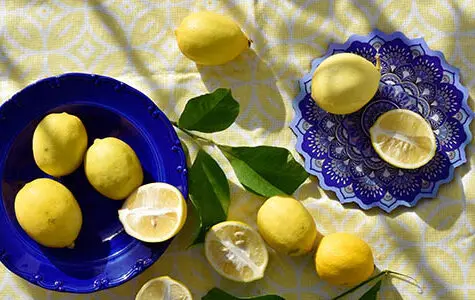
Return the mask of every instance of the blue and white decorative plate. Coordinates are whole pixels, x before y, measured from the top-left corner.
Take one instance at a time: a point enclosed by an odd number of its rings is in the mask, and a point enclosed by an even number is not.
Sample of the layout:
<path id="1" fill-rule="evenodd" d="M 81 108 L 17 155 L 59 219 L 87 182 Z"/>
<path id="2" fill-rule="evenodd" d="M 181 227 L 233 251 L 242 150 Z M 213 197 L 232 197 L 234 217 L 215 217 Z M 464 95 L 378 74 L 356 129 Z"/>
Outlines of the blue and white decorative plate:
<path id="1" fill-rule="evenodd" d="M 299 81 L 301 91 L 292 104 L 296 113 L 290 127 L 297 137 L 296 149 L 305 158 L 305 168 L 309 173 L 317 176 L 323 189 L 334 191 L 342 203 L 354 202 L 364 209 L 379 207 L 388 213 L 399 206 L 413 207 L 420 198 L 428 198 L 435 197 L 440 185 L 452 181 L 454 169 L 466 162 L 465 147 L 471 140 L 469 125 L 473 117 L 473 113 L 467 104 L 468 90 L 460 84 L 459 71 L 447 63 L 442 53 L 430 50 L 423 39 L 409 39 L 399 31 L 389 35 L 376 30 L 367 36 L 352 35 L 345 44 L 332 44 L 324 56 L 313 60 L 311 72 L 307 74 Z M 376 54 L 380 54 L 382 75 L 379 90 L 373 99 L 359 111 L 346 115 L 334 115 L 323 110 L 311 99 L 311 79 L 316 68 L 327 57 L 340 52 L 351 52 L 362 56 L 374 63 Z M 381 160 L 370 144 L 369 129 L 382 113 L 396 108 L 405 108 L 419 113 L 431 124 L 437 140 L 437 154 L 427 165 L 415 170 L 398 169 Z"/>

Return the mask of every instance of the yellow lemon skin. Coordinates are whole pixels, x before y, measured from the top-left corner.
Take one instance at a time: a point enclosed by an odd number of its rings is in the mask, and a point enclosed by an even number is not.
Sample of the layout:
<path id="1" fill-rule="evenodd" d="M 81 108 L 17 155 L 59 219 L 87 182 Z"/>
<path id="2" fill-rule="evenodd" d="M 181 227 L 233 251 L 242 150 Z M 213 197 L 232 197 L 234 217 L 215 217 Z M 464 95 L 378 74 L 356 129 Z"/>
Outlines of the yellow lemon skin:
<path id="1" fill-rule="evenodd" d="M 362 282 L 370 277 L 374 270 L 374 261 L 372 251 L 368 244 L 358 237 L 348 233 L 334 233 L 323 237 L 317 249 L 315 257 L 316 271 L 320 278 L 334 285 L 343 286 L 353 286 Z"/>
<path id="2" fill-rule="evenodd" d="M 176 38 L 179 48 L 184 55 L 198 64 L 205 65 L 220 65 L 228 62 L 234 59 L 246 49 L 249 48 L 250 42 L 237 23 L 229 17 L 206 11 L 189 14 L 175 31 Z"/>
<path id="3" fill-rule="evenodd" d="M 33 136 L 33 153 L 34 159 L 39 168 L 46 173 L 52 176 L 58 177 L 70 174 L 74 171 L 81 165 L 87 146 L 88 139 L 85 127 L 80 119 L 73 115 L 64 112 L 62 113 L 53 113 L 48 115 L 40 121 L 35 130 Z"/>
<path id="4" fill-rule="evenodd" d="M 312 79 L 311 95 L 315 102 L 323 109 L 328 112 L 335 114 L 349 114 L 357 111 L 369 102 L 375 94 L 377 90 L 381 76 L 379 70 L 369 61 L 359 55 L 348 53 L 340 53 L 331 56 L 324 60 L 316 69 Z"/>
<path id="5" fill-rule="evenodd" d="M 82 215 L 81 210 L 73 194 L 62 184 L 51 179 L 45 178 L 40 178 L 27 183 L 16 195 L 14 206 L 16 217 L 23 230 L 34 240 L 43 246 L 57 248 L 72 247 L 80 231 L 82 224 Z"/>
<path id="6" fill-rule="evenodd" d="M 265 241 L 277 252 L 292 256 L 297 256 L 305 254 L 312 250 L 316 242 L 321 238 L 321 234 L 317 231 L 315 223 L 311 215 L 301 203 L 292 197 L 284 196 L 275 196 L 268 199 L 260 208 L 257 215 L 257 223 L 259 232 Z"/>
<path id="7" fill-rule="evenodd" d="M 113 137 L 109 137 L 102 139 L 96 139 L 91 147 L 87 150 L 84 162 L 85 173 L 89 182 L 98 192 L 107 197 L 114 200 L 120 200 L 125 198 L 130 195 L 133 191 L 141 185 L 143 181 L 143 171 L 139 160 L 133 149 L 127 144 L 121 140 Z"/>

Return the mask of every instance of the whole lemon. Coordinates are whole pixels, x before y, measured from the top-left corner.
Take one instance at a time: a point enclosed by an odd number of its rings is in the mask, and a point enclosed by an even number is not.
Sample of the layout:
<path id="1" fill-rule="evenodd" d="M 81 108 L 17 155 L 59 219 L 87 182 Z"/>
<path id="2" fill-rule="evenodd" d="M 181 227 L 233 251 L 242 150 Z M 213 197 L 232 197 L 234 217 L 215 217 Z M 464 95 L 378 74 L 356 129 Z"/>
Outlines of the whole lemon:
<path id="1" fill-rule="evenodd" d="M 93 144 L 86 152 L 84 163 L 86 177 L 90 183 L 99 193 L 111 199 L 118 200 L 124 199 L 128 196 L 137 188 L 142 184 L 143 178 L 143 171 L 139 160 L 133 149 L 127 144 L 121 140 L 113 137 L 109 137 L 102 139 L 96 139 Z"/>
<path id="2" fill-rule="evenodd" d="M 357 111 L 369 102 L 375 94 L 378 88 L 379 82 L 381 77 L 379 69 L 366 59 L 358 55 L 350 53 L 340 53 L 331 56 L 324 60 L 316 69 L 312 79 L 311 96 L 321 108 L 328 112 L 335 114 L 349 114 Z"/>
<path id="3" fill-rule="evenodd" d="M 321 234 L 317 231 L 315 223 L 311 215 L 301 203 L 292 197 L 284 196 L 275 196 L 268 199 L 260 208 L 257 215 L 257 223 L 259 231 L 265 241 L 276 251 L 287 255 L 296 256 L 305 254 L 311 251 L 315 244 L 316 240 L 321 238 Z"/>
<path id="4" fill-rule="evenodd" d="M 88 139 L 85 127 L 80 119 L 73 115 L 64 112 L 62 113 L 53 113 L 48 115 L 40 121 L 35 130 L 33 136 L 33 154 L 35 162 L 41 170 L 50 175 L 57 177 L 67 175 L 73 172 L 81 165 L 87 146 Z"/>
<path id="5" fill-rule="evenodd" d="M 179 48 L 184 55 L 198 64 L 207 65 L 220 65 L 232 60 L 249 47 L 250 42 L 237 23 L 229 17 L 206 11 L 193 13 L 185 18 L 175 32 Z"/>
<path id="6" fill-rule="evenodd" d="M 374 270 L 374 261 L 372 251 L 368 244 L 353 234 L 345 233 L 333 233 L 322 238 L 316 252 L 315 258 L 316 270 L 320 278 L 334 285 L 351 286 L 358 284 L 369 278 Z"/>
<path id="7" fill-rule="evenodd" d="M 45 178 L 40 178 L 27 183 L 16 195 L 14 206 L 16 217 L 23 230 L 35 241 L 44 246 L 57 248 L 72 247 L 80 231 L 82 224 L 82 215 L 81 210 L 73 194 L 62 184 L 51 179 Z"/>

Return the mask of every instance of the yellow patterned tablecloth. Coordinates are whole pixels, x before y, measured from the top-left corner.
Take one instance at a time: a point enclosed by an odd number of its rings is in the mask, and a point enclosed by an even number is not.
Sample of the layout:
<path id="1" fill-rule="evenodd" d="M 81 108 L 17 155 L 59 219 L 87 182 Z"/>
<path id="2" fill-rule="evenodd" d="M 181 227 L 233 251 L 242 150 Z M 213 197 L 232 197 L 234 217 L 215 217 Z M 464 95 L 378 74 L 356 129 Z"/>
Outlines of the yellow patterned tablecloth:
<path id="1" fill-rule="evenodd" d="M 236 124 L 224 132 L 212 136 L 216 141 L 233 145 L 251 145 L 266 144 L 286 147 L 294 152 L 295 139 L 288 126 L 293 114 L 291 103 L 298 92 L 297 79 L 309 71 L 311 59 L 322 55 L 331 41 L 343 42 L 352 34 L 366 34 L 374 27 L 386 32 L 401 31 L 411 38 L 424 37 L 430 47 L 444 52 L 449 63 L 461 69 L 463 84 L 470 89 L 472 109 L 475 92 L 475 0 L 370 0 L 258 0 L 210 0 L 202 1 L 180 0 L 52 0 L 48 1 L 0 0 L 0 98 L 3 102 L 28 84 L 41 78 L 73 71 L 103 74 L 117 78 L 143 91 L 172 119 L 176 119 L 189 98 L 219 87 L 231 87 L 234 95 L 241 105 L 241 113 Z M 469 162 L 456 170 L 454 180 L 441 188 L 437 198 L 420 201 L 415 209 L 400 208 L 388 215 L 377 209 L 365 212 L 352 205 L 342 206 L 332 194 L 319 189 L 317 179 L 308 180 L 295 194 L 312 213 L 321 232 L 350 231 L 364 238 L 373 248 L 377 266 L 381 269 L 390 269 L 415 277 L 425 289 L 421 295 L 416 288 L 400 280 L 385 281 L 380 299 L 475 299 L 475 165 L 473 142 L 468 149 Z M 343 291 L 320 281 L 314 271 L 312 256 L 293 258 L 272 254 L 265 279 L 249 284 L 238 284 L 225 280 L 215 273 L 205 260 L 202 247 L 188 249 L 190 226 L 188 225 L 158 262 L 137 278 L 120 287 L 90 295 L 75 295 L 50 292 L 31 285 L 0 266 L 0 299 L 131 299 L 143 283 L 153 277 L 167 274 L 184 282 L 198 300 L 214 285 L 240 296 L 274 293 L 289 299 L 326 299 Z M 179 52 L 172 32 L 189 12 L 207 9 L 231 15 L 254 41 L 252 48 L 230 64 L 217 67 L 198 67 Z M 223 166 L 231 181 L 232 201 L 229 218 L 244 221 L 255 226 L 256 210 L 264 200 L 243 190 L 227 162 L 219 153 L 210 147 L 210 151 Z M 193 154 L 196 150 L 188 142 Z"/>

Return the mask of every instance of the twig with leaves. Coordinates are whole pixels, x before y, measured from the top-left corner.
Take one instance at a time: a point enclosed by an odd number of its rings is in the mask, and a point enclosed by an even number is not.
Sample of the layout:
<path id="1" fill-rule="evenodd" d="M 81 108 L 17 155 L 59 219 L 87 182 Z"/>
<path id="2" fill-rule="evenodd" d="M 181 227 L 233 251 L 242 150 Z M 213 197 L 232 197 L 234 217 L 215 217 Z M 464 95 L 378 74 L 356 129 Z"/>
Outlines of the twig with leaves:
<path id="1" fill-rule="evenodd" d="M 200 149 L 189 171 L 189 180 L 190 200 L 199 218 L 200 224 L 199 231 L 192 244 L 204 242 L 204 237 L 209 228 L 218 223 L 226 220 L 230 199 L 229 185 L 225 174 L 217 162 L 201 147 L 202 143 L 213 144 L 223 153 L 230 163 L 240 183 L 249 191 L 264 197 L 286 194 L 291 195 L 309 176 L 302 166 L 296 161 L 288 150 L 284 148 L 267 146 L 247 147 L 233 147 L 219 144 L 193 132 L 212 133 L 224 130 L 233 124 L 239 113 L 239 103 L 233 98 L 230 89 L 218 89 L 211 93 L 199 96 L 190 100 L 187 104 L 178 121 L 171 124 L 192 138 L 198 145 Z"/>
<path id="2" fill-rule="evenodd" d="M 199 219 L 199 227 L 192 245 L 202 243 L 207 231 L 215 224 L 226 221 L 230 202 L 230 193 L 229 184 L 225 174 L 217 162 L 202 148 L 203 144 L 214 145 L 220 150 L 230 163 L 239 181 L 245 189 L 260 196 L 267 197 L 284 194 L 291 195 L 309 176 L 303 167 L 297 163 L 289 151 L 284 148 L 267 146 L 245 147 L 235 147 L 219 144 L 193 132 L 210 133 L 218 132 L 226 129 L 233 124 L 239 113 L 239 103 L 233 98 L 230 90 L 220 88 L 211 93 L 202 95 L 192 99 L 187 103 L 183 112 L 177 122 L 171 122 L 175 127 L 191 138 L 198 145 L 199 149 L 197 156 L 189 169 L 189 182 L 190 200 Z M 393 271 L 385 270 L 336 297 L 332 300 L 340 299 L 375 280 L 380 279 L 359 300 L 375 300 L 382 284 L 382 276 L 394 275 L 408 279 L 422 291 L 415 278 Z M 213 288 L 201 299 L 206 300 L 238 300 L 242 299 L 265 300 L 281 300 L 285 298 L 275 295 L 269 295 L 246 298 L 237 298 L 217 288 Z"/>

